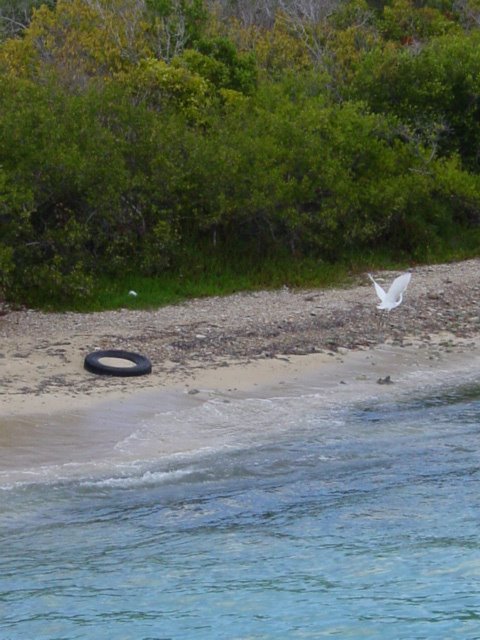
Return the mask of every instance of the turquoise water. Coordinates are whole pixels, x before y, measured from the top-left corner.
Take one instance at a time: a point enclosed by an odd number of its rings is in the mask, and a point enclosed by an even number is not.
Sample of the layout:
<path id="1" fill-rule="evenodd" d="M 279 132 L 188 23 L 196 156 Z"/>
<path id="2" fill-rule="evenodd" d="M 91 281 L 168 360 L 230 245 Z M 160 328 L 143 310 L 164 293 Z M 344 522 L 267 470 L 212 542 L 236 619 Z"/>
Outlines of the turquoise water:
<path id="1" fill-rule="evenodd" d="M 123 467 L 104 474 L 11 485 L 0 492 L 0 639 L 5 640 L 93 640 L 228 640 L 330 638 L 413 640 L 480 639 L 480 392 L 473 388 L 434 398 L 321 410 L 314 396 L 284 399 L 236 401 L 235 406 L 216 404 L 208 419 L 253 429 L 258 408 L 261 421 L 285 421 L 278 428 L 245 442 Z M 181 424 L 181 414 L 170 418 Z M 205 411 L 195 419 L 206 420 Z"/>

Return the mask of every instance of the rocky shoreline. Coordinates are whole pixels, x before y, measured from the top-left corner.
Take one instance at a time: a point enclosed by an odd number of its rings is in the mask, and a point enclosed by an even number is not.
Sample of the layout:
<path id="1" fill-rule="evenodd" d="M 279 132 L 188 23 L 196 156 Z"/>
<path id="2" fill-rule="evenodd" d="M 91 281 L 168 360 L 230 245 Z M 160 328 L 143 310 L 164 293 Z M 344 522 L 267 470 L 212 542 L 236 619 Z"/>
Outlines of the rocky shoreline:
<path id="1" fill-rule="evenodd" d="M 185 379 L 197 368 L 227 367 L 233 362 L 240 363 L 316 353 L 336 354 L 340 350 L 364 349 L 385 343 L 402 346 L 413 340 L 427 344 L 437 335 L 436 348 L 448 349 L 452 342 L 478 337 L 480 333 L 480 260 L 413 268 L 411 282 L 401 306 L 388 313 L 377 311 L 375 292 L 366 274 L 358 277 L 358 284 L 342 289 L 289 290 L 266 291 L 200 299 L 151 311 L 126 310 L 89 314 L 12 311 L 0 318 L 0 400 L 6 407 L 10 398 L 18 394 L 48 397 L 52 393 L 63 391 L 69 394 L 89 394 L 95 389 L 122 389 L 127 385 L 142 388 L 154 386 L 168 378 Z M 83 370 L 83 359 L 87 353 L 97 349 L 121 349 L 143 353 L 152 361 L 154 375 L 137 380 L 95 376 Z M 374 276 L 387 287 L 399 272 L 377 272 Z"/>

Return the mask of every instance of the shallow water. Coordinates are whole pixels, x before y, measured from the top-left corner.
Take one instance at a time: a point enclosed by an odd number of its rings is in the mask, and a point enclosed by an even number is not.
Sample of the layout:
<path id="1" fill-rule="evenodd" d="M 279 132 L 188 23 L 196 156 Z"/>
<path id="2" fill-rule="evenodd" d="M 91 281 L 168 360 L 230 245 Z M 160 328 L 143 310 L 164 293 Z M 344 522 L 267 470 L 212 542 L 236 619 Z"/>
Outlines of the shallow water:
<path id="1" fill-rule="evenodd" d="M 471 640 L 480 638 L 480 456 L 480 391 L 473 386 L 423 398 L 380 404 L 376 402 L 326 409 L 315 394 L 268 399 L 240 398 L 233 402 L 209 401 L 195 410 L 173 410 L 162 415 L 143 417 L 133 435 L 126 436 L 116 448 L 133 455 L 103 474 L 86 466 L 71 477 L 48 474 L 42 479 L 3 484 L 0 524 L 0 638 L 7 640 L 27 639 L 166 640 L 316 638 L 330 637 L 405 640 L 461 638 Z M 167 422 L 172 431 L 196 426 L 198 432 L 219 431 L 210 448 L 145 462 L 145 454 Z"/>

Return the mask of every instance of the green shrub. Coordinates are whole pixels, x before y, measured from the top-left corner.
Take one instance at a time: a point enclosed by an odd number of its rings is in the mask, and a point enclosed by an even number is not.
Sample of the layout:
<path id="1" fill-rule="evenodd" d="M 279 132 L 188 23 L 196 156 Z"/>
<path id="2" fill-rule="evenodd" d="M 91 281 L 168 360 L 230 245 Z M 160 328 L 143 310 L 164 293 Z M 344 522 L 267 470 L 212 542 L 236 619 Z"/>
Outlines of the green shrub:
<path id="1" fill-rule="evenodd" d="M 405 126 L 405 132 L 414 142 L 417 137 L 423 144 L 433 142 L 439 154 L 446 156 L 458 152 L 465 163 L 475 171 L 479 171 L 478 150 L 480 142 L 480 31 L 467 35 L 459 35 L 434 38 L 418 52 L 390 47 L 380 48 L 366 55 L 347 94 L 366 101 L 377 113 L 394 113 Z"/>

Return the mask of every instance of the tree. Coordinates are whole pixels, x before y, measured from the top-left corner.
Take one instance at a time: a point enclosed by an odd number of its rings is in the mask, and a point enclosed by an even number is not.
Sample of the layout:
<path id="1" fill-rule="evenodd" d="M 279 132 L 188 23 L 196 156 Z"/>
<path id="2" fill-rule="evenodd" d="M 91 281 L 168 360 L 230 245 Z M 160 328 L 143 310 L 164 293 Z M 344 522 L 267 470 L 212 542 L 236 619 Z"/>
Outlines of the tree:
<path id="1" fill-rule="evenodd" d="M 0 53 L 0 62 L 13 73 L 39 79 L 53 76 L 64 86 L 77 91 L 85 89 L 92 78 L 106 78 L 136 63 L 140 58 L 149 53 L 144 40 L 145 26 L 142 1 L 134 0 L 59 0 L 53 9 L 44 4 L 34 12 L 31 22 L 25 30 L 21 39 L 12 39 L 5 42 Z"/>
<path id="2" fill-rule="evenodd" d="M 201 36 L 205 25 L 208 19 L 208 13 L 202 0 L 146 0 L 149 24 L 147 30 L 153 53 L 157 58 L 168 61 L 182 53 L 185 48 L 192 47 Z"/>

